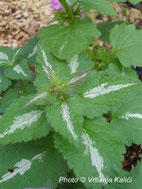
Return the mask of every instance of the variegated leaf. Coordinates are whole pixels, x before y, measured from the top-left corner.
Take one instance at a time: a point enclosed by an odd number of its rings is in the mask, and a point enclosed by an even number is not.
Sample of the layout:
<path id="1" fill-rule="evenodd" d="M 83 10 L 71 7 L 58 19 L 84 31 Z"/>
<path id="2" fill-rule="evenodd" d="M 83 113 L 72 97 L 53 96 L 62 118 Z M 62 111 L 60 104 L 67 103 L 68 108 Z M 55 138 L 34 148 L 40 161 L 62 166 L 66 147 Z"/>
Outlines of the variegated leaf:
<path id="1" fill-rule="evenodd" d="M 11 81 L 5 77 L 5 76 L 0 74 L 0 94 L 3 90 L 4 91 L 11 85 Z"/>
<path id="2" fill-rule="evenodd" d="M 28 83 L 28 86 L 26 82 L 25 85 L 24 90 L 21 89 L 21 83 L 19 82 L 20 83 L 16 83 L 14 87 L 13 85 L 13 87 L 6 90 L 4 94 L 0 100 L 0 113 L 3 113 L 4 114 L 11 104 L 16 101 L 22 96 L 27 96 L 32 94 L 36 92 L 34 87 L 32 83 L 30 83 L 32 84 Z M 32 96 L 33 98 L 33 95 Z"/>
<path id="3" fill-rule="evenodd" d="M 2 52 L 0 52 L 0 60 L 3 61 L 1 60 L 6 60 L 7 62 L 8 58 L 7 54 L 6 54 Z"/>
<path id="4" fill-rule="evenodd" d="M 72 58 L 75 54 L 79 54 L 83 51 L 86 50 L 87 46 L 91 44 L 93 41 L 94 37 L 96 37 L 100 36 L 100 32 L 96 29 L 96 25 L 88 21 L 88 19 L 86 23 L 86 19 L 85 18 L 82 22 L 72 26 L 70 25 L 52 25 L 46 28 L 43 28 L 40 33 L 40 41 L 46 45 L 50 52 L 54 54 L 57 57 L 62 60 L 68 60 Z M 85 25 L 86 27 L 83 26 Z"/>
<path id="5" fill-rule="evenodd" d="M 37 44 L 36 44 L 33 49 L 33 50 L 28 56 L 28 58 L 30 58 L 36 54 L 38 49 L 37 46 Z"/>
<path id="6" fill-rule="evenodd" d="M 82 71 L 87 70 L 91 68 L 93 68 L 94 64 L 86 53 L 87 52 L 84 52 L 80 54 L 75 54 L 69 61 L 69 65 L 71 72 L 71 74 L 75 73 L 79 71 Z"/>
<path id="7" fill-rule="evenodd" d="M 46 115 L 47 119 L 51 124 L 51 125 L 54 129 L 54 130 L 58 132 L 62 135 L 72 143 L 77 146 L 80 145 L 81 138 L 80 131 L 81 126 L 83 121 L 82 114 L 82 109 L 81 105 L 77 98 L 74 97 L 67 100 L 66 102 L 60 103 L 54 106 L 48 106 L 46 109 Z M 56 114 L 56 118 L 55 120 L 55 116 Z"/>
<path id="8" fill-rule="evenodd" d="M 25 107 L 26 107 L 35 103 L 39 103 L 45 99 L 46 99 L 47 95 L 47 93 L 39 93 L 41 94 L 37 94 L 30 99 L 25 105 Z"/>
<path id="9" fill-rule="evenodd" d="M 84 71 L 76 73 L 76 76 L 72 78 L 69 82 L 70 85 L 76 85 L 81 82 L 81 84 L 83 80 L 84 81 L 86 77 L 87 77 L 90 72 L 90 70 L 85 70 L 87 71 Z"/>
<path id="10" fill-rule="evenodd" d="M 61 80 L 67 81 L 68 78 L 70 78 L 70 70 L 66 63 L 62 61 L 59 60 L 52 55 L 51 54 L 44 45 L 40 43 L 38 47 L 37 65 L 36 68 L 36 79 L 34 83 L 34 84 L 37 88 L 41 88 L 41 86 L 47 86 L 51 80 L 50 71 L 54 74 L 55 74 L 55 76 Z"/>
<path id="11" fill-rule="evenodd" d="M 95 142 L 92 141 L 92 140 L 86 132 L 85 130 L 82 130 L 82 141 L 85 146 L 84 156 L 90 156 L 92 167 L 93 165 L 96 169 L 100 178 L 100 179 L 104 180 L 105 178 L 105 177 L 102 171 L 104 168 L 104 162 L 103 157 L 99 154 L 98 149 L 95 148 L 94 145 L 95 147 Z"/>
<path id="12" fill-rule="evenodd" d="M 4 73 L 6 74 L 4 75 L 11 79 L 30 79 L 31 76 L 28 65 L 27 60 L 23 59 L 21 59 L 19 63 L 19 64 L 14 65 L 13 67 L 9 67 L 5 69 Z"/>
<path id="13" fill-rule="evenodd" d="M 13 56 L 12 63 L 15 64 L 19 57 L 21 49 L 23 48 L 21 46 L 20 48 L 15 50 L 15 52 Z"/>
<path id="14" fill-rule="evenodd" d="M 75 54 L 70 61 L 69 66 L 71 70 L 71 74 L 75 73 L 75 71 L 76 73 L 79 66 L 78 56 L 80 55 L 76 54 Z"/>
<path id="15" fill-rule="evenodd" d="M 75 173 L 77 178 L 79 179 L 83 177 L 85 181 L 84 184 L 85 184 L 87 188 L 95 188 L 100 189 L 107 184 L 108 181 L 107 178 L 112 178 L 113 180 L 115 174 L 119 173 L 121 169 L 121 162 L 123 158 L 122 154 L 125 150 L 123 144 L 120 142 L 116 132 L 114 132 L 107 122 L 105 120 L 101 119 L 96 119 L 98 120 L 87 120 L 84 122 L 83 129 L 79 130 L 82 135 L 82 139 L 83 147 L 81 148 L 75 147 L 68 142 L 67 140 L 56 134 L 54 137 L 56 146 L 58 148 L 60 152 L 62 152 L 64 157 L 67 161 L 69 165 L 70 169 L 73 169 Z M 96 182 L 92 179 L 95 178 L 98 180 Z M 114 152 L 115 149 L 115 154 Z"/>
<path id="16" fill-rule="evenodd" d="M 13 72 L 14 70 L 17 74 L 21 74 L 25 77 L 29 77 L 27 75 L 21 67 L 20 65 L 17 65 L 13 67 Z"/>
<path id="17" fill-rule="evenodd" d="M 17 102 L 12 104 L 4 115 L 0 121 L 0 126 L 1 124 L 0 131 L 0 144 L 5 144 L 19 142 L 23 141 L 27 141 L 45 136 L 49 133 L 50 128 L 46 121 L 46 119 L 44 115 L 44 111 L 42 110 L 37 109 L 33 106 L 32 106 L 25 108 L 24 105 L 29 99 L 29 97 L 24 97 L 20 99 Z"/>
<path id="18" fill-rule="evenodd" d="M 26 143 L 15 144 L 2 147 L 1 146 L 0 157 L 1 168 L 0 175 L 0 184 L 1 188 L 5 189 L 16 188 L 14 189 L 35 188 L 49 188 L 53 187 L 56 188 L 58 184 L 59 177 L 62 176 L 60 175 L 65 176 L 68 169 L 66 163 L 63 159 L 61 155 L 54 149 L 52 142 L 52 137 L 47 137 L 49 138 L 44 138 L 40 140 L 30 142 Z M 37 173 L 42 173 L 42 176 L 37 177 Z"/>
<path id="19" fill-rule="evenodd" d="M 23 58 L 28 59 L 28 61 L 33 58 L 34 58 L 34 55 L 36 59 L 37 49 L 38 38 L 36 34 L 35 36 L 30 39 L 24 46 L 20 47 L 21 50 L 19 51 L 18 56 L 19 56 Z M 31 63 L 33 64 L 34 63 L 35 65 L 35 62 Z M 17 51 L 17 50 L 18 49 L 14 50 Z"/>
<path id="20" fill-rule="evenodd" d="M 99 116 L 103 114 L 101 113 L 107 113 L 113 105 L 114 105 L 126 96 L 129 91 L 133 90 L 142 84 L 137 80 L 137 76 L 135 77 L 129 77 L 129 76 L 124 74 L 124 75 L 113 74 L 111 75 L 104 72 L 96 73 L 98 72 L 93 71 L 88 77 L 85 82 L 81 87 L 79 90 L 79 94 L 82 95 L 82 102 L 84 105 L 84 114 L 88 117 L 92 118 L 95 116 Z"/>
<path id="21" fill-rule="evenodd" d="M 111 123 L 116 130 L 117 130 L 120 137 L 125 144 L 130 145 L 132 144 L 130 143 L 135 143 L 139 144 L 142 143 L 142 102 L 142 95 L 141 90 L 142 92 L 142 86 L 140 86 L 137 90 L 137 91 L 129 93 L 126 98 L 122 101 L 122 103 L 117 106 L 113 108 L 112 113 L 112 119 Z"/>
<path id="22" fill-rule="evenodd" d="M 55 72 L 52 67 L 52 66 L 49 62 L 47 58 L 47 56 L 44 50 L 45 49 L 42 49 L 41 45 L 40 48 L 44 62 L 44 65 L 42 67 L 48 79 L 50 80 L 50 75 L 49 70 L 51 70 L 55 75 Z"/>
<path id="23" fill-rule="evenodd" d="M 0 46 L 0 66 L 8 66 L 11 60 L 12 60 L 13 54 L 13 50 L 12 49 L 8 47 L 4 47 Z"/>

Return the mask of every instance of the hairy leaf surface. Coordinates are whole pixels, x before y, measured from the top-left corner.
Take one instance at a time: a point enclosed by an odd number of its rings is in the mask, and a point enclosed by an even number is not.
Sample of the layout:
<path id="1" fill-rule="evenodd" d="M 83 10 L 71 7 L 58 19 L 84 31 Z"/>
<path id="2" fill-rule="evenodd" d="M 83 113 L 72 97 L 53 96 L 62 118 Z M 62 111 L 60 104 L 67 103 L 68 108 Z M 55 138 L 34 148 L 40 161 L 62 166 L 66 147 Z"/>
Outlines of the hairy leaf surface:
<path id="1" fill-rule="evenodd" d="M 8 66 L 11 60 L 12 60 L 13 54 L 14 53 L 12 49 L 8 47 L 4 47 L 0 46 L 0 66 Z"/>
<path id="2" fill-rule="evenodd" d="M 75 173 L 78 178 L 85 177 L 87 182 L 83 183 L 88 187 L 86 188 L 102 188 L 102 186 L 106 184 L 105 179 L 105 177 L 109 177 L 113 178 L 115 172 L 119 172 L 121 168 L 121 162 L 123 158 L 121 153 L 125 152 L 124 151 L 124 147 L 119 140 L 116 133 L 112 131 L 112 130 L 109 126 L 105 121 L 100 119 L 101 120 L 86 120 L 84 124 L 82 131 L 81 129 L 80 131 L 82 135 L 82 142 L 84 146 L 83 148 L 77 148 L 72 145 L 60 136 L 59 135 L 55 135 L 55 143 L 60 152 L 62 152 L 69 165 L 70 168 L 74 170 Z M 89 181 L 92 177 L 96 177 L 102 181 L 101 183 L 89 182 Z"/>
<path id="3" fill-rule="evenodd" d="M 135 188 L 140 189 L 142 185 L 142 178 L 141 180 L 142 174 L 142 163 L 140 162 L 138 162 L 136 166 L 137 167 L 132 168 L 131 172 L 127 173 L 126 172 L 121 175 L 121 174 L 116 177 L 116 182 L 112 183 L 109 183 L 111 184 L 105 186 L 104 189 L 115 189 L 113 188 L 118 189 L 133 189 Z"/>
<path id="4" fill-rule="evenodd" d="M 10 67 L 6 68 L 4 72 L 5 76 L 6 76 L 11 79 L 30 79 L 31 76 L 30 73 L 28 65 L 26 59 L 21 59 L 18 64 L 17 64 L 12 67 Z"/>
<path id="5" fill-rule="evenodd" d="M 79 54 L 75 54 L 69 61 L 69 65 L 71 72 L 71 74 L 76 73 L 76 72 L 86 70 L 93 67 L 94 65 L 94 64 L 89 57 L 84 51 L 83 53 Z"/>
<path id="6" fill-rule="evenodd" d="M 125 24 L 119 25 L 121 26 L 116 25 L 113 29 L 110 35 L 110 39 L 113 47 L 113 50 L 116 55 L 119 59 L 122 65 L 126 67 L 130 66 L 131 65 L 138 66 L 142 66 L 142 45 L 142 30 L 136 30 L 134 25 L 130 25 L 126 26 Z"/>
<path id="7" fill-rule="evenodd" d="M 49 107 L 51 106 L 46 107 L 46 115 L 48 122 L 50 122 L 55 131 L 60 133 L 62 135 L 72 143 L 77 146 L 81 145 L 80 144 L 80 132 L 83 121 L 82 114 L 83 114 L 82 111 L 81 102 L 80 104 L 79 100 L 74 97 L 67 100 L 68 101 L 61 103 L 56 104 L 58 105 L 53 106 Z M 56 114 L 56 119 L 55 117 Z"/>
<path id="8" fill-rule="evenodd" d="M 25 96 L 30 95 L 35 93 L 35 89 L 33 85 L 30 83 L 27 84 L 26 82 L 23 90 L 23 86 L 22 88 L 21 84 L 17 83 L 14 87 L 10 88 L 5 92 L 3 94 L 1 99 L 0 100 L 0 112 L 2 113 L 7 112 L 5 111 L 9 108 L 10 104 L 11 104 L 17 100 L 22 96 Z"/>
<path id="9" fill-rule="evenodd" d="M 94 0 L 96 1 L 92 0 L 86 0 L 88 1 L 84 0 L 79 0 L 79 2 L 83 5 L 85 10 L 94 9 L 99 12 L 104 14 L 112 16 L 116 16 L 117 15 L 110 3 L 106 0 Z"/>
<path id="10" fill-rule="evenodd" d="M 66 163 L 63 159 L 61 155 L 55 150 L 51 142 L 52 142 L 52 138 L 48 137 L 43 139 L 30 142 L 10 145 L 2 147 L 1 146 L 0 157 L 1 166 L 0 177 L 0 184 L 1 188 L 9 189 L 13 188 L 17 189 L 34 188 L 56 188 L 58 184 L 59 177 L 62 176 L 60 175 L 65 176 L 68 169 Z"/>
<path id="11" fill-rule="evenodd" d="M 136 88 L 141 84 L 137 79 L 137 76 L 136 78 L 132 78 L 124 75 L 120 75 L 112 74 L 112 75 L 101 72 L 99 73 L 95 71 L 93 71 L 88 77 L 82 86 L 80 87 L 79 92 L 80 96 L 82 96 L 82 102 L 84 106 L 84 115 L 85 115 L 90 118 L 97 117 L 101 115 L 103 114 L 101 113 L 107 113 L 107 112 L 112 106 L 125 97 L 130 90 L 134 90 Z"/>
<path id="12" fill-rule="evenodd" d="M 128 94 L 126 99 L 125 97 L 121 104 L 118 104 L 118 106 L 114 107 L 114 110 L 112 110 L 112 121 L 111 123 L 113 126 L 118 132 L 121 139 L 125 144 L 130 145 L 131 143 L 135 143 L 140 144 L 142 143 L 142 104 L 142 95 L 141 90 L 142 92 L 142 86 L 138 86 L 140 87 L 136 90 L 135 88 L 135 92 L 136 93 L 132 92 Z"/>
<path id="13" fill-rule="evenodd" d="M 129 2 L 136 4 L 140 2 L 142 0 L 129 0 Z M 126 2 L 126 0 L 110 0 L 108 1 L 115 2 Z"/>
<path id="14" fill-rule="evenodd" d="M 89 23 L 86 22 L 84 23 L 84 21 L 74 26 L 54 25 L 53 25 L 41 30 L 40 37 L 40 39 L 54 55 L 61 59 L 68 59 L 72 58 L 75 54 L 79 54 L 80 53 L 87 48 L 87 46 L 91 44 L 93 42 L 93 38 L 99 36 L 100 34 L 100 32 L 96 29 L 96 25 L 93 24 L 89 22 Z"/>
<path id="15" fill-rule="evenodd" d="M 0 94 L 3 90 L 4 91 L 11 85 L 11 81 L 3 75 L 0 74 Z"/>
<path id="16" fill-rule="evenodd" d="M 44 115 L 44 111 L 32 106 L 25 108 L 27 107 L 24 107 L 25 104 L 29 98 L 30 97 L 22 97 L 16 102 L 11 105 L 6 112 L 0 121 L 0 126 L 1 124 L 0 131 L 0 144 L 5 144 L 19 142 L 33 140 L 40 137 L 45 136 L 49 133 L 50 128 L 48 124 Z"/>
<path id="17" fill-rule="evenodd" d="M 70 78 L 70 70 L 66 63 L 62 61 L 62 62 L 58 59 L 56 58 L 52 55 L 51 54 L 44 45 L 40 43 L 38 47 L 37 65 L 36 70 L 36 79 L 34 83 L 34 85 L 38 88 L 40 88 L 45 85 L 48 85 L 50 80 L 50 76 L 49 72 L 50 70 L 58 77 L 62 80 L 68 80 L 66 79 Z"/>

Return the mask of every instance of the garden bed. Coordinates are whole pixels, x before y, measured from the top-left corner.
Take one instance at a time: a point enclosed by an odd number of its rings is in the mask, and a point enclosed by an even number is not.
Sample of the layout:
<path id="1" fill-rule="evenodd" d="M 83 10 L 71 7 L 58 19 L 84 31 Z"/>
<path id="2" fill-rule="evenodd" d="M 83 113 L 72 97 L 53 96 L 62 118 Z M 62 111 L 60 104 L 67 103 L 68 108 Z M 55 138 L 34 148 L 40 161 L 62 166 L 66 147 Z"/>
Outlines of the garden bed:
<path id="1" fill-rule="evenodd" d="M 142 24 L 141 3 L 134 5 L 139 0 L 132 0 L 126 3 L 119 3 L 102 0 L 77 0 L 51 0 L 50 5 L 48 0 L 18 1 L 0 1 L 0 4 L 0 93 L 0 163 L 1 167 L 0 176 L 0 187 L 5 189 L 16 188 L 56 188 L 61 189 L 66 188 L 109 189 L 140 188 L 142 184 L 141 178 L 142 174 L 142 93 Z"/>

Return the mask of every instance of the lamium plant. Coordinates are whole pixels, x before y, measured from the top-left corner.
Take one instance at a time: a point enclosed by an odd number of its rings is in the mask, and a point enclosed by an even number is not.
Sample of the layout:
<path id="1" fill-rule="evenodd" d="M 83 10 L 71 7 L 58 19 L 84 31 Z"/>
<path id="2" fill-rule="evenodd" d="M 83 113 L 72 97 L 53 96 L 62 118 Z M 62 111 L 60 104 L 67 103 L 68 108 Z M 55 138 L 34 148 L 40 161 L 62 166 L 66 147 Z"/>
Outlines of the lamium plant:
<path id="1" fill-rule="evenodd" d="M 109 16 L 118 16 L 111 5 L 112 0 L 51 0 L 50 4 L 55 13 L 55 18 L 51 21 L 53 24 L 42 29 L 39 34 L 34 37 L 25 45 L 17 49 L 13 49 L 6 47 L 0 47 L 0 150 L 0 189 L 9 189 L 13 188 L 18 189 L 38 188 L 55 189 L 71 188 L 102 189 L 126 189 L 141 188 L 142 184 L 142 163 L 138 161 L 136 167 L 133 167 L 130 172 L 124 171 L 122 164 L 126 150 L 125 146 L 130 146 L 134 144 L 142 145 L 142 85 L 140 80 L 137 75 L 140 73 L 137 69 L 142 66 L 142 30 L 137 30 L 133 24 L 118 21 L 116 22 L 106 22 L 98 24 L 93 23 L 87 16 L 87 12 L 91 9 L 95 9 L 96 11 Z M 108 49 L 98 46 L 94 46 L 94 41 L 96 37 L 105 42 L 109 43 L 112 48 Z M 132 3 L 138 3 L 140 0 L 131 0 Z M 125 0 L 113 0 L 116 2 L 125 2 Z"/>

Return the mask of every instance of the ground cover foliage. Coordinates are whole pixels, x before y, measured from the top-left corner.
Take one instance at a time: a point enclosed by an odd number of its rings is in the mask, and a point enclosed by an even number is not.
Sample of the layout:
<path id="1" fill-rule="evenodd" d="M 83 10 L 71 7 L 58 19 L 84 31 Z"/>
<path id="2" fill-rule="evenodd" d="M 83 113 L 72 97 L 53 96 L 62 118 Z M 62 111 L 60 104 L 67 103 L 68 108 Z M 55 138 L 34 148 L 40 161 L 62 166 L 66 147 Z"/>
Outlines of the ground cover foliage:
<path id="1" fill-rule="evenodd" d="M 54 24 L 42 29 L 40 33 L 34 37 L 25 45 L 17 49 L 13 49 L 6 47 L 0 47 L 0 91 L 1 95 L 0 106 L 0 188 L 4 189 L 17 188 L 15 189 L 34 188 L 75 188 L 110 189 L 139 188 L 142 184 L 142 163 L 139 161 L 136 166 L 132 168 L 130 172 L 123 171 L 122 164 L 126 150 L 125 146 L 138 145 L 142 144 L 142 85 L 135 70 L 142 66 L 142 30 L 137 30 L 134 25 L 119 22 L 95 24 L 85 15 L 91 8 L 101 13 L 112 16 L 117 16 L 116 12 L 111 6 L 110 2 L 124 2 L 126 1 L 106 0 L 51 0 L 51 8 L 55 10 L 55 17 L 52 21 L 58 20 L 58 24 Z M 99 46 L 91 47 L 96 37 L 108 42 L 112 45 L 112 49 L 106 49 Z M 70 179 L 77 178 L 75 183 Z M 131 0 L 132 3 L 138 3 L 138 1 Z"/>

